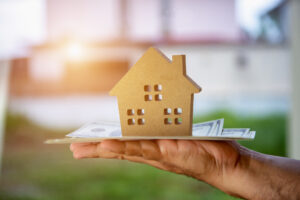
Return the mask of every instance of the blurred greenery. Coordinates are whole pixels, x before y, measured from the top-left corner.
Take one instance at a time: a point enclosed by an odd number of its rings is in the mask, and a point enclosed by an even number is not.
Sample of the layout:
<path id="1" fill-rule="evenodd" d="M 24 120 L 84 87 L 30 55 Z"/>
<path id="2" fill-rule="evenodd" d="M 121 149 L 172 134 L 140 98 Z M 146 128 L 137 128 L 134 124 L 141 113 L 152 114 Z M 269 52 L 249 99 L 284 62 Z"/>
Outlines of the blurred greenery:
<path id="1" fill-rule="evenodd" d="M 74 160 L 71 153 L 68 148 L 68 145 L 47 145 L 42 143 L 45 139 L 62 137 L 71 130 L 50 130 L 39 126 L 31 122 L 26 117 L 7 114 L 5 145 L 1 179 L 0 199 L 33 200 L 71 199 L 75 200 L 84 199 L 156 199 L 160 200 L 167 199 L 177 200 L 182 199 L 236 199 L 206 184 L 191 178 L 162 171 L 149 166 L 124 161 L 95 159 Z M 258 132 L 254 141 L 243 141 L 242 144 L 254 150 L 269 154 L 285 156 L 286 114 L 276 114 L 268 116 L 256 117 L 243 117 L 235 115 L 225 111 L 220 111 L 203 116 L 194 118 L 194 122 L 198 122 L 220 118 L 225 118 L 225 127 L 248 127 Z"/>

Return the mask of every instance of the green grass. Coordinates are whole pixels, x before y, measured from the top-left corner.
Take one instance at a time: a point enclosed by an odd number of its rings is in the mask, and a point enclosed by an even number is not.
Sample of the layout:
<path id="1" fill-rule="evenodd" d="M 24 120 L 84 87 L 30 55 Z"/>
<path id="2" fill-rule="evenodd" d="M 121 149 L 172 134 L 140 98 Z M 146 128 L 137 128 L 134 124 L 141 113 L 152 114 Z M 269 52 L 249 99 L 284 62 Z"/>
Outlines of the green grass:
<path id="1" fill-rule="evenodd" d="M 160 200 L 169 199 L 175 200 L 188 199 L 235 199 L 212 187 L 206 184 L 188 177 L 182 176 L 159 170 L 149 166 L 124 161 L 95 159 L 74 160 L 71 153 L 68 148 L 68 145 L 46 145 L 42 142 L 48 138 L 63 137 L 69 130 L 49 130 L 32 123 L 27 119 L 21 116 L 8 115 L 7 122 L 2 174 L 1 176 L 0 199 L 33 200 L 50 200 L 54 199 L 58 200 L 67 199 L 78 200 L 83 199 L 87 200 L 92 199 L 156 199 Z M 285 155 L 286 115 L 274 115 L 270 116 L 245 118 L 233 115 L 227 112 L 219 112 L 196 118 L 195 121 L 204 121 L 219 118 L 225 118 L 225 127 L 248 127 L 258 132 L 254 141 L 245 141 L 240 143 L 246 146 L 260 152 L 276 155 Z"/>

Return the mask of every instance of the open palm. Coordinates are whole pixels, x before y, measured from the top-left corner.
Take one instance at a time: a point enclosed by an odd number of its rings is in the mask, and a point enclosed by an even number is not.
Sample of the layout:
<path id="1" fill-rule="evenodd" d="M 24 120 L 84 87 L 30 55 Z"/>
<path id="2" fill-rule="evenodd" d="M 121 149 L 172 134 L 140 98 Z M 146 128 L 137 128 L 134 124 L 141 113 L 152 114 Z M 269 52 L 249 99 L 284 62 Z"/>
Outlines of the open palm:
<path id="1" fill-rule="evenodd" d="M 153 140 L 127 141 L 107 140 L 100 143 L 73 143 L 70 147 L 74 157 L 78 159 L 85 158 L 104 158 L 123 159 L 135 162 L 144 163 L 165 170 L 194 177 L 200 180 L 203 180 L 209 183 L 212 176 L 222 176 L 224 172 L 227 173 L 234 169 L 239 159 L 239 146 L 236 142 L 230 141 L 203 141 L 181 140 Z"/>

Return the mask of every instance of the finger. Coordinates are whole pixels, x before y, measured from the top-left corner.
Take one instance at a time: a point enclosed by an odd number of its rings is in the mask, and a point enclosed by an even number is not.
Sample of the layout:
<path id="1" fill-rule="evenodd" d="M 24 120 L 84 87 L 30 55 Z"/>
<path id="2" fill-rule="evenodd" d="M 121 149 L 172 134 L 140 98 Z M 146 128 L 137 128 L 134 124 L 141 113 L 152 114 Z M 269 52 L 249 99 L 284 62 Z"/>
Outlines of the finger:
<path id="1" fill-rule="evenodd" d="M 110 151 L 118 154 L 122 154 L 131 156 L 135 156 L 144 157 L 145 159 L 152 160 L 158 160 L 162 157 L 161 156 L 160 150 L 156 142 L 156 141 L 149 140 L 135 141 L 119 141 L 112 140 L 108 141 L 104 141 L 101 145 L 101 148 L 105 149 L 108 151 Z"/>
<path id="2" fill-rule="evenodd" d="M 168 171 L 172 171 L 176 173 L 182 173 L 182 171 L 178 169 L 173 166 L 169 167 L 169 165 L 165 165 L 165 163 L 160 161 L 161 157 L 160 149 L 155 140 L 148 141 L 150 140 L 135 141 L 122 141 L 108 140 L 98 145 L 98 154 L 100 158 L 104 158 L 126 160 L 134 162 L 147 164 L 160 169 Z M 172 141 L 166 141 L 161 143 L 165 145 L 170 145 L 171 142 L 171 147 L 175 149 L 172 150 L 175 151 L 177 147 L 176 142 Z"/>
<path id="3" fill-rule="evenodd" d="M 71 143 L 70 148 L 71 152 L 72 151 L 76 148 L 83 146 L 86 146 L 92 144 L 97 144 L 95 143 L 91 142 L 88 142 L 84 143 Z"/>
<path id="4" fill-rule="evenodd" d="M 121 141 L 115 140 L 106 140 L 102 141 L 101 145 L 99 145 L 102 150 L 108 151 L 119 154 L 124 154 L 125 152 L 125 143 Z"/>
<path id="5" fill-rule="evenodd" d="M 111 158 L 120 159 L 120 154 L 114 153 L 105 149 L 101 148 L 101 144 L 103 143 L 89 143 L 91 144 L 79 145 L 73 145 L 73 152 L 74 158 L 78 159 L 87 158 L 97 158 L 95 157 L 104 158 Z"/>
<path id="6" fill-rule="evenodd" d="M 144 141 L 140 141 L 142 153 L 143 157 L 148 160 L 157 160 L 157 161 L 161 159 L 161 153 L 156 141 L 148 140 L 142 140 Z"/>
<path id="7" fill-rule="evenodd" d="M 168 170 L 166 166 L 165 166 L 161 163 L 158 161 L 152 160 L 148 160 L 142 157 L 136 156 L 126 156 L 125 154 L 124 159 L 125 159 L 129 161 L 134 162 L 145 164 L 155 167 L 162 170 L 166 170 L 166 171 Z"/>
<path id="8" fill-rule="evenodd" d="M 166 160 L 170 159 L 174 157 L 176 157 L 178 150 L 177 140 L 171 140 L 159 139 L 161 140 L 157 140 L 158 148 L 159 148 L 163 158 Z"/>
<path id="9" fill-rule="evenodd" d="M 88 145 L 83 145 L 79 146 L 81 145 L 74 146 L 73 144 L 73 157 L 76 159 L 89 158 L 93 158 L 98 157 L 97 148 L 97 144 L 90 144 Z"/>
<path id="10" fill-rule="evenodd" d="M 104 144 L 102 143 L 98 145 L 97 150 L 99 158 L 112 159 L 127 160 L 133 162 L 141 163 L 150 165 L 159 169 L 166 170 L 168 169 L 161 163 L 157 161 L 152 160 L 148 160 L 143 157 L 140 151 L 136 154 L 140 156 L 129 155 L 116 153 L 111 151 L 116 149 L 111 149 L 111 147 L 115 147 L 119 145 L 119 143 L 111 142 Z M 140 142 L 135 141 L 135 142 L 129 141 L 131 142 L 126 143 L 129 148 L 134 147 L 136 147 L 141 151 L 141 147 Z M 134 149 L 135 152 L 138 149 Z"/>
<path id="11" fill-rule="evenodd" d="M 111 150 L 115 145 L 115 143 L 108 142 L 106 143 L 103 142 L 97 145 L 97 151 L 99 158 L 112 159 L 123 159 L 122 156 L 124 155 L 117 153 L 116 153 Z"/>
<path id="12" fill-rule="evenodd" d="M 141 158 L 142 154 L 141 147 L 141 143 L 138 141 L 126 141 L 125 144 L 125 154 L 131 156 L 140 156 Z"/>
<path id="13" fill-rule="evenodd" d="M 125 159 L 132 162 L 135 162 L 149 165 L 154 167 L 165 171 L 170 171 L 179 174 L 183 174 L 184 172 L 180 169 L 174 166 L 167 164 L 164 163 L 159 161 L 153 160 L 148 160 L 142 157 L 134 156 L 126 156 L 126 155 L 121 159 Z"/>
<path id="14" fill-rule="evenodd" d="M 185 140 L 178 140 L 177 142 L 178 152 L 180 155 L 193 156 L 191 155 L 197 154 L 197 147 L 195 143 L 193 142 L 195 141 Z"/>

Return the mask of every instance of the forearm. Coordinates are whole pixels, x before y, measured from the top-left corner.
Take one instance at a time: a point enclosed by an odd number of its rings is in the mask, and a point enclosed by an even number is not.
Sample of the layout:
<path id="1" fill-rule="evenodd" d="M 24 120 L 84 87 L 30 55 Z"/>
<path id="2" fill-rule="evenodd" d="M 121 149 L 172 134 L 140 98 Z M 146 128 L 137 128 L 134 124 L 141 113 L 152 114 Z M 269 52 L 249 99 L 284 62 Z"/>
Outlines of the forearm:
<path id="1" fill-rule="evenodd" d="M 240 152 L 240 157 L 234 169 L 230 170 L 224 170 L 224 174 L 221 176 L 221 180 L 216 179 L 215 186 L 232 195 L 248 199 L 300 199 L 300 161 L 291 159 L 267 155 L 252 151 L 241 147 Z"/>

